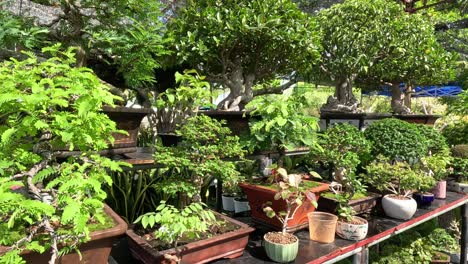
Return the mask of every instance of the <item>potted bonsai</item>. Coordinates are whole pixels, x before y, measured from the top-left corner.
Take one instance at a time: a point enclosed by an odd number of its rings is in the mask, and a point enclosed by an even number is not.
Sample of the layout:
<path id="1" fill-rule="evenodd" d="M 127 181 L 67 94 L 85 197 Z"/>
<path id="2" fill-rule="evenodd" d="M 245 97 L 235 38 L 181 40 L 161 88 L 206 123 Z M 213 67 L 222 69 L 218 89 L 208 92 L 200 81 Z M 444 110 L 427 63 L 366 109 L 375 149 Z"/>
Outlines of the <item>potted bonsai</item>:
<path id="1" fill-rule="evenodd" d="M 0 66 L 0 82 L 2 86 L 0 97 L 0 234 L 0 263 L 21 263 L 25 260 L 29 263 L 76 263 L 80 262 L 107 263 L 112 244 L 113 237 L 123 234 L 128 226 L 109 208 L 104 206 L 105 193 L 101 187 L 112 183 L 109 172 L 119 170 L 121 164 L 96 154 L 114 141 L 111 134 L 118 131 L 115 124 L 101 110 L 103 105 L 111 106 L 116 99 L 89 69 L 72 67 L 76 61 L 73 49 L 61 51 L 60 46 L 44 48 L 43 52 L 50 54 L 50 58 L 40 62 L 36 57 L 29 54 L 27 59 L 20 61 L 14 60 L 2 62 Z M 71 151 L 79 149 L 81 155 L 60 159 L 60 149 L 66 146 Z"/>
<path id="2" fill-rule="evenodd" d="M 375 205 L 379 195 L 372 193 L 368 193 L 363 185 L 355 174 L 357 168 L 361 161 L 369 158 L 370 149 L 370 145 L 362 133 L 356 127 L 343 122 L 342 124 L 337 124 L 332 127 L 328 128 L 319 140 L 320 145 L 322 150 L 317 150 L 311 151 L 312 160 L 319 162 L 324 162 L 332 172 L 332 186 L 340 186 L 339 191 L 336 188 L 327 193 L 322 194 L 317 210 L 335 213 L 337 208 L 338 203 L 334 196 L 336 192 L 350 198 L 349 202 L 357 212 L 359 214 L 371 210 Z"/>
<path id="3" fill-rule="evenodd" d="M 413 170 L 407 162 L 394 162 L 393 164 L 381 157 L 378 157 L 378 159 L 367 166 L 366 167 L 367 174 L 365 178 L 368 184 L 373 186 L 382 192 L 388 191 L 391 193 L 384 196 L 382 200 L 382 206 L 386 215 L 398 219 L 406 220 L 411 218 L 417 210 L 417 203 L 411 196 L 412 192 L 420 187 L 424 181 L 429 181 L 431 177 L 418 170 Z"/>
<path id="4" fill-rule="evenodd" d="M 451 185 L 451 189 L 455 191 L 468 193 L 468 145 L 455 145 L 451 150 L 453 158 L 450 163 L 451 173 L 450 173 L 455 180 L 450 181 L 449 185 Z"/>
<path id="5" fill-rule="evenodd" d="M 361 217 L 355 216 L 356 213 L 353 208 L 349 204 L 349 196 L 341 194 L 337 194 L 338 208 L 337 212 L 339 217 L 337 221 L 336 234 L 341 237 L 348 240 L 361 240 L 365 238 L 367 234 L 368 230 L 368 221 Z"/>
<path id="6" fill-rule="evenodd" d="M 162 182 L 158 184 L 159 191 L 172 199 L 178 204 L 169 206 L 165 202 L 152 213 L 138 219 L 147 228 L 147 223 L 156 224 L 158 235 L 153 235 L 152 230 L 144 230 L 140 232 L 131 228 L 127 232 L 130 250 L 133 256 L 145 263 L 159 263 L 170 257 L 185 263 L 203 263 L 222 258 L 234 258 L 242 255 L 248 240 L 249 233 L 253 231 L 249 226 L 228 217 L 212 212 L 217 217 L 215 222 L 211 214 L 203 215 L 197 213 L 202 211 L 200 203 L 206 195 L 206 189 L 215 177 L 225 183 L 232 182 L 232 186 L 241 179 L 240 174 L 235 167 L 235 163 L 232 159 L 244 155 L 237 137 L 230 135 L 230 131 L 219 122 L 204 115 L 190 117 L 176 132 L 183 139 L 177 146 L 167 147 L 159 147 L 154 155 L 155 163 L 161 167 L 161 173 L 165 173 Z M 185 240 L 182 247 L 178 247 L 180 236 L 184 239 L 186 235 L 194 239 Z M 174 215 L 186 216 L 195 219 L 193 222 L 171 216 Z M 171 244 L 165 238 L 167 230 L 177 230 L 170 236 Z M 220 221 L 225 222 L 222 226 L 212 223 Z M 161 243 L 165 244 L 162 248 L 154 245 Z M 191 210 L 195 205 L 199 210 Z M 168 216 L 168 210 L 173 213 Z M 200 235 L 200 240 L 195 239 Z"/>
<path id="7" fill-rule="evenodd" d="M 422 158 L 420 167 L 430 176 L 435 180 L 434 186 L 430 186 L 431 182 L 426 182 L 423 188 L 429 187 L 432 188 L 424 191 L 429 191 L 429 190 L 433 193 L 435 198 L 440 199 L 446 199 L 446 194 L 447 184 L 446 179 L 448 176 L 449 170 L 449 166 L 451 159 L 449 155 L 438 154 Z"/>
<path id="8" fill-rule="evenodd" d="M 283 200 L 286 205 L 285 211 L 276 211 L 270 206 L 263 207 L 263 210 L 269 218 L 275 218 L 282 223 L 282 227 L 281 232 L 269 232 L 264 235 L 264 248 L 269 258 L 277 262 L 284 263 L 292 261 L 296 258 L 298 252 L 299 238 L 287 232 L 288 222 L 293 218 L 297 211 L 304 202 L 309 203 L 316 208 L 317 204 L 314 193 L 308 192 L 304 195 L 303 190 L 301 187 L 302 179 L 301 175 L 297 174 L 288 174 L 284 168 L 277 168 L 276 173 L 279 178 L 275 185 L 276 185 L 277 191 L 274 197 L 275 200 Z"/>

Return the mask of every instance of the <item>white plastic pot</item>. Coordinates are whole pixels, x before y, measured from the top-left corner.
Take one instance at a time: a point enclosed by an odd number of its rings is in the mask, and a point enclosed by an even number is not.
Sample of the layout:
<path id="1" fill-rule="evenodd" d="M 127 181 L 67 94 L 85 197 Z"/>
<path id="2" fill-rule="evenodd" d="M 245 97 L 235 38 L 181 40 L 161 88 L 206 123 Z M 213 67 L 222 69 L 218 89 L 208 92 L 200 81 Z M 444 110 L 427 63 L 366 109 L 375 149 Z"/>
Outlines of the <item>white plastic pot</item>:
<path id="1" fill-rule="evenodd" d="M 245 201 L 239 198 L 234 198 L 234 209 L 235 213 L 239 213 L 247 211 L 250 211 L 250 207 L 248 201 L 249 200 L 245 200 Z"/>
<path id="2" fill-rule="evenodd" d="M 409 219 L 413 216 L 417 209 L 417 205 L 416 201 L 412 198 L 408 197 L 407 199 L 396 199 L 391 197 L 394 195 L 385 195 L 382 199 L 382 206 L 384 211 L 386 215 L 393 218 L 405 220 Z"/>
<path id="3" fill-rule="evenodd" d="M 233 211 L 235 210 L 234 205 L 234 196 L 228 196 L 222 195 L 222 200 L 223 210 L 228 211 Z"/>
<path id="4" fill-rule="evenodd" d="M 362 224 L 355 224 L 344 222 L 338 220 L 336 228 L 336 231 L 337 235 L 344 239 L 348 240 L 352 240 L 356 241 L 364 239 L 367 235 L 368 231 L 368 221 L 360 217 L 354 216 L 355 219 L 358 219 L 366 223 Z"/>

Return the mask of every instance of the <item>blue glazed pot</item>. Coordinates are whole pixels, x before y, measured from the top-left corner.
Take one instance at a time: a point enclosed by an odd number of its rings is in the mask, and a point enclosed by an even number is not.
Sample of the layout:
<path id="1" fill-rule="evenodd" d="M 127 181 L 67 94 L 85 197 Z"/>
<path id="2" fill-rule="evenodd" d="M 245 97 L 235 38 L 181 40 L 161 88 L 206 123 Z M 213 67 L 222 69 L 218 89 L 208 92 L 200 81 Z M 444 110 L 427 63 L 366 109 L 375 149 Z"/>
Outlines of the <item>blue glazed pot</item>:
<path id="1" fill-rule="evenodd" d="M 434 200 L 435 199 L 434 194 L 430 193 L 415 193 L 414 192 L 413 197 L 416 201 L 418 206 L 418 208 L 422 208 L 430 206 Z"/>

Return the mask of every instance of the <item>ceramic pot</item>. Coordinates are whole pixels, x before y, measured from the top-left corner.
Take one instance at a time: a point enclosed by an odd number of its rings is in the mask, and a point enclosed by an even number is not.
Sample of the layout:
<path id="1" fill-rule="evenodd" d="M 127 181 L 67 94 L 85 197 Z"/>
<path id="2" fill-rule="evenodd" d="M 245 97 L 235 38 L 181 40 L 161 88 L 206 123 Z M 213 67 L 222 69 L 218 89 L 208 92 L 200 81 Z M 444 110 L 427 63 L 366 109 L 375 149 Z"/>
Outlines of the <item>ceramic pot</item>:
<path id="1" fill-rule="evenodd" d="M 412 198 L 408 197 L 407 199 L 398 199 L 391 197 L 396 195 L 390 194 L 392 195 L 385 195 L 382 199 L 382 206 L 384 211 L 387 216 L 398 219 L 407 220 L 413 216 L 417 209 L 417 205 L 416 201 Z"/>
<path id="2" fill-rule="evenodd" d="M 294 243 L 290 244 L 280 244 L 268 241 L 266 238 L 266 234 L 265 233 L 264 240 L 264 246 L 267 256 L 272 260 L 276 262 L 283 263 L 291 262 L 292 261 L 296 258 L 298 253 L 299 240 L 296 236 L 296 240 Z"/>
<path id="3" fill-rule="evenodd" d="M 239 213 L 247 211 L 250 211 L 250 207 L 248 201 L 248 200 L 240 198 L 234 198 L 234 209 L 235 213 Z"/>
<path id="4" fill-rule="evenodd" d="M 232 196 L 222 195 L 222 200 L 223 210 L 228 211 L 235 211 L 234 204 L 234 196 Z"/>
<path id="5" fill-rule="evenodd" d="M 335 239 L 335 235 L 336 225 L 338 218 L 337 216 L 329 213 L 319 212 L 312 212 L 307 214 L 309 223 L 309 231 L 310 239 L 317 242 L 322 243 L 332 243 Z"/>
<path id="6" fill-rule="evenodd" d="M 431 192 L 433 193 L 436 199 L 444 199 L 446 198 L 447 182 L 447 181 L 443 180 L 445 181 L 438 181 L 436 185 L 432 190 Z"/>
<path id="7" fill-rule="evenodd" d="M 451 263 L 451 259 L 450 255 L 446 254 L 442 252 L 436 251 L 434 254 L 433 258 L 430 263 L 433 264 L 447 264 Z"/>
<path id="8" fill-rule="evenodd" d="M 355 241 L 361 240 L 365 238 L 368 232 L 368 224 L 367 220 L 360 217 L 354 216 L 353 218 L 357 220 L 359 220 L 363 222 L 362 224 L 357 224 L 349 223 L 341 221 L 338 221 L 336 227 L 336 234 L 342 238 Z"/>
<path id="9" fill-rule="evenodd" d="M 423 208 L 427 207 L 431 205 L 435 198 L 435 195 L 431 193 L 414 193 L 412 197 L 416 200 L 418 208 Z"/>

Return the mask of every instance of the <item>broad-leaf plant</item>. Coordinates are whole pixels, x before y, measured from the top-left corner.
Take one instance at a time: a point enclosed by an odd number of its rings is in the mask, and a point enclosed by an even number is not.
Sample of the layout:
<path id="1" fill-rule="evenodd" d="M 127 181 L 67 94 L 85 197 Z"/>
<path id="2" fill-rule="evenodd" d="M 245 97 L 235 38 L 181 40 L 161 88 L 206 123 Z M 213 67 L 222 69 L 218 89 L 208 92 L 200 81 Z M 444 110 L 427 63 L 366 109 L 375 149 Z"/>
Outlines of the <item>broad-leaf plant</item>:
<path id="1" fill-rule="evenodd" d="M 76 248 L 79 243 L 89 240 L 88 222 L 103 222 L 103 201 L 106 195 L 102 188 L 103 184 L 111 184 L 111 179 L 108 175 L 108 170 L 119 170 L 120 164 L 100 156 L 95 152 L 106 147 L 114 141 L 111 133 L 117 132 L 115 123 L 100 111 L 103 105 L 113 105 L 116 99 L 89 69 L 74 67 L 76 62 L 73 48 L 62 52 L 59 45 L 43 49 L 44 53 L 50 54 L 50 58 L 39 61 L 34 55 L 27 53 L 28 58 L 21 61 L 11 59 L 0 64 L 0 81 L 2 85 L 0 98 L 0 245 L 6 248 L 6 253 L 0 257 L 0 263 L 24 263 L 19 255 L 24 250 L 31 250 L 40 252 L 51 251 L 50 263 L 55 263 L 58 257 Z M 81 154 L 63 159 L 63 149 L 72 151 L 80 150 Z"/>

